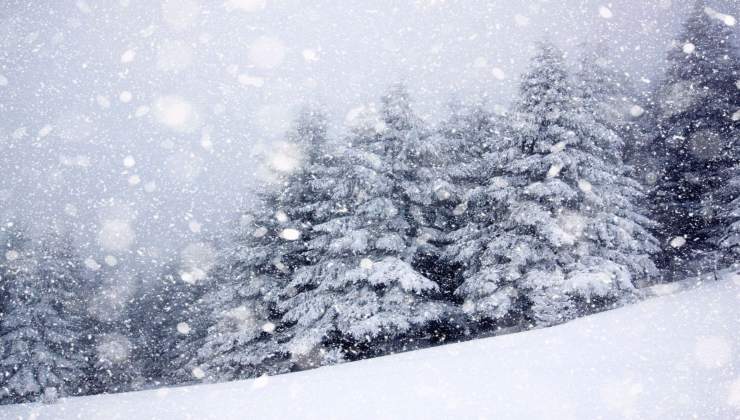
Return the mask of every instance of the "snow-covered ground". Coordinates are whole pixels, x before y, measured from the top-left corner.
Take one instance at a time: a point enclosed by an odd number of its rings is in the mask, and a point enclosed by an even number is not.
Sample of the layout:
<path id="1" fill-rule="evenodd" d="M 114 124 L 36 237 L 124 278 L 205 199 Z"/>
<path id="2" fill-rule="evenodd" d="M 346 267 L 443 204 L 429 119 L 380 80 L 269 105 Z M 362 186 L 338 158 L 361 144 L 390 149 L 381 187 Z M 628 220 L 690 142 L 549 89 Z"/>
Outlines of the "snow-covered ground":
<path id="1" fill-rule="evenodd" d="M 740 275 L 727 275 L 726 279 L 676 293 L 653 298 L 635 305 L 578 320 L 557 327 L 497 337 L 275 377 L 220 384 L 153 390 L 133 393 L 66 399 L 52 405 L 19 405 L 0 408 L 1 419 L 287 419 L 298 418 L 325 419 L 397 419 L 462 418 L 501 419 L 740 419 Z"/>

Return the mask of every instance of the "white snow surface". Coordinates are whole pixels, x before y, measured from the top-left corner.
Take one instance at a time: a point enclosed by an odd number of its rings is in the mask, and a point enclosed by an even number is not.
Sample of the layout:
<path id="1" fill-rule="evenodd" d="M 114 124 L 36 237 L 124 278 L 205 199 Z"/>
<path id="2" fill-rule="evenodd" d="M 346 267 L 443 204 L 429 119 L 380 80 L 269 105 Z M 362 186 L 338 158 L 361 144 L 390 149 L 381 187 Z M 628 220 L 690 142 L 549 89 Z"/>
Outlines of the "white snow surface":
<path id="1" fill-rule="evenodd" d="M 707 282 L 699 287 L 648 299 L 635 305 L 579 319 L 560 326 L 462 343 L 285 375 L 236 382 L 161 389 L 130 393 L 63 399 L 52 405 L 31 404 L 1 407 L 1 419 L 293 419 L 435 419 L 458 418 L 501 419 L 740 419 L 740 274 L 728 275 L 725 280 Z"/>

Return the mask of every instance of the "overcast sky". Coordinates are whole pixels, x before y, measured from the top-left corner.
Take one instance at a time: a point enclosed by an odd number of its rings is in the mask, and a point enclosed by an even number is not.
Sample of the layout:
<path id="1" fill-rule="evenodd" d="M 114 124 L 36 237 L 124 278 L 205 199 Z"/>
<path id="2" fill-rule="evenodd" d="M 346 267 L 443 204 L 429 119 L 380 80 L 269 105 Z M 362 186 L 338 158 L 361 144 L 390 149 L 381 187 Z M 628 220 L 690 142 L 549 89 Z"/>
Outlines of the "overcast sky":
<path id="1" fill-rule="evenodd" d="M 574 57 L 583 42 L 605 42 L 613 52 L 615 63 L 647 89 L 656 81 L 666 52 L 691 2 L 687 0 L 421 0 L 310 0 L 76 0 L 2 1 L 0 15 L 0 218 L 30 217 L 35 227 L 54 223 L 75 228 L 86 255 L 99 261 L 113 254 L 121 263 L 177 257 L 187 245 L 209 240 L 234 218 L 250 184 L 261 182 L 263 161 L 254 157 L 259 150 L 269 156 L 277 148 L 296 108 L 308 102 L 325 106 L 339 131 L 347 111 L 376 100 L 386 86 L 401 79 L 410 86 L 418 112 L 434 122 L 453 93 L 463 98 L 486 98 L 490 106 L 508 104 L 537 39 L 552 39 Z M 721 12 L 737 16 L 737 3 L 721 0 L 713 5 Z M 111 232 L 119 241 L 105 242 Z"/>

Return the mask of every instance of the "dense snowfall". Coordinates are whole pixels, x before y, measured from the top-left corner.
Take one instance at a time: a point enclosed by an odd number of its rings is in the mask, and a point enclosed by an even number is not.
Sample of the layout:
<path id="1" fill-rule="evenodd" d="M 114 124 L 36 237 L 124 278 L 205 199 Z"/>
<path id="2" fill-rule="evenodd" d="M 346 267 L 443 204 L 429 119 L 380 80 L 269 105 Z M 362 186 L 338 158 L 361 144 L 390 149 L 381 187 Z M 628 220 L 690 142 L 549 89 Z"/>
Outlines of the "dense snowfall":
<path id="1" fill-rule="evenodd" d="M 596 40 L 576 39 L 548 26 L 511 59 L 478 57 L 449 89 L 437 88 L 456 59 L 444 53 L 445 30 L 433 32 L 439 60 L 419 68 L 415 53 L 397 39 L 418 35 L 426 18 L 443 19 L 447 11 L 459 24 L 482 25 L 488 47 L 497 31 L 528 30 L 532 19 L 545 20 L 557 2 L 535 2 L 503 23 L 495 18 L 505 11 L 491 1 L 483 24 L 469 16 L 477 1 L 399 1 L 387 11 L 394 24 L 404 16 L 415 24 L 384 40 L 379 57 L 395 57 L 385 76 L 367 79 L 377 64 L 358 57 L 338 75 L 324 65 L 346 50 L 287 44 L 300 31 L 277 37 L 266 26 L 292 6 L 278 0 L 230 0 L 216 6 L 194 0 L 76 2 L 57 8 L 13 1 L 4 6 L 0 79 L 0 261 L 0 403 L 55 402 L 61 397 L 121 392 L 173 385 L 259 378 L 489 336 L 547 327 L 640 301 L 648 289 L 694 276 L 713 282 L 740 269 L 740 49 L 733 2 L 696 0 L 686 7 L 657 1 L 663 21 L 641 21 L 643 36 L 670 37 L 670 42 L 649 57 L 660 62 L 632 71 L 629 56 L 649 48 L 617 46 L 608 35 L 629 3 L 562 2 L 563 6 L 594 18 Z M 342 19 L 317 6 L 289 16 L 298 27 L 343 26 Z M 219 48 L 244 34 L 249 34 L 242 50 Z M 361 12 L 374 16 L 385 12 L 365 5 Z"/>

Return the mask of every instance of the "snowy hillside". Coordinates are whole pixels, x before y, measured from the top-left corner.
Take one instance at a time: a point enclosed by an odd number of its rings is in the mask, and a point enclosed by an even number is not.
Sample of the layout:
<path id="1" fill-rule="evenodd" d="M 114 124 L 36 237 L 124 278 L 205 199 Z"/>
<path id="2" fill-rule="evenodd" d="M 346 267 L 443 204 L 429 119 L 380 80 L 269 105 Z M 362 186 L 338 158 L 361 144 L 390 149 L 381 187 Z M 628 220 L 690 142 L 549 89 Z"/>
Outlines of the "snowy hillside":
<path id="1" fill-rule="evenodd" d="M 698 288 L 651 299 L 629 307 L 584 318 L 557 327 L 475 341 L 275 377 L 213 385 L 163 389 L 134 393 L 66 399 L 52 405 L 19 405 L 0 408 L 1 419 L 280 419 L 284 418 L 347 419 L 413 418 L 562 419 L 632 418 L 647 419 L 740 419 L 740 275 L 731 275 L 725 280 L 707 283 Z"/>

